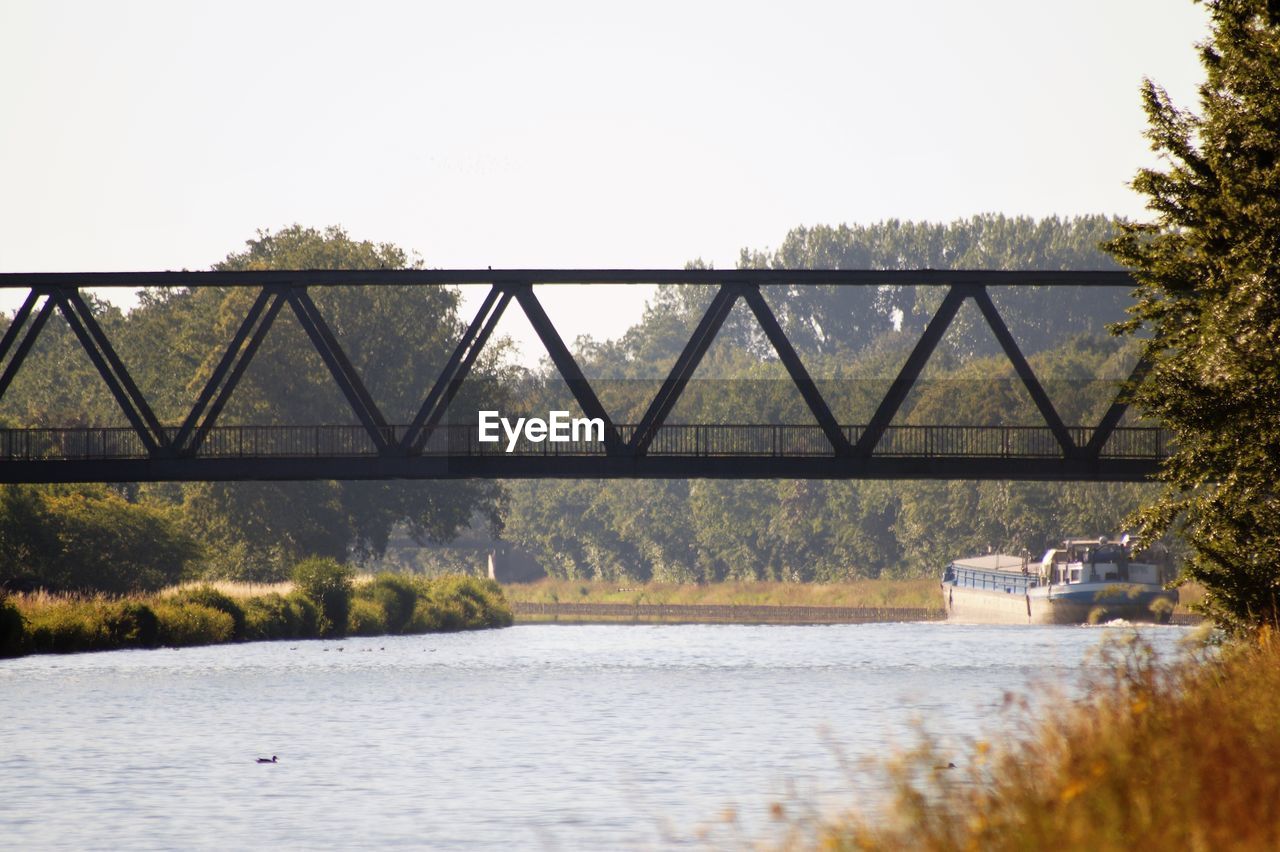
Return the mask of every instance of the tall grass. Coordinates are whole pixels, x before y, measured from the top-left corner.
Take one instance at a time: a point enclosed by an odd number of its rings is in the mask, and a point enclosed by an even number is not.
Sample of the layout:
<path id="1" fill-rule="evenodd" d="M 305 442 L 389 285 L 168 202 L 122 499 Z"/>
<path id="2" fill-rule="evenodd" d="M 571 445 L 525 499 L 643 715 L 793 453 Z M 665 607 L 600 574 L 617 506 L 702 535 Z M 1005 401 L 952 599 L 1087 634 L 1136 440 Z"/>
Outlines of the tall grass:
<path id="1" fill-rule="evenodd" d="M 912 580 L 871 579 L 837 584 L 766 582 L 761 581 L 690 584 L 628 583 L 547 579 L 533 583 L 504 585 L 503 590 L 507 598 L 515 602 L 716 605 L 835 606 L 844 607 L 905 608 L 942 608 L 938 580 L 931 577 Z"/>
<path id="2" fill-rule="evenodd" d="M 250 596 L 234 596 L 227 587 L 186 586 L 154 595 L 123 598 L 68 596 L 39 593 L 0 599 L 0 656 L 211 644 L 244 640 L 304 639 L 328 636 L 404 634 L 510 626 L 513 617 L 497 583 L 470 577 L 420 578 L 386 574 L 344 588 L 341 583 L 319 582 L 309 596 L 302 588 L 283 595 L 276 591 Z"/>
<path id="3" fill-rule="evenodd" d="M 887 814 L 857 814 L 810 829 L 798 828 L 790 845 L 836 850 L 1027 850 L 1050 849 L 1127 850 L 1139 849 L 1280 850 L 1280 649 L 1276 632 L 1266 630 L 1250 644 L 1228 648 L 1219 656 L 1167 668 L 1157 664 L 1150 649 L 1138 641 L 1113 654 L 1111 673 L 1091 684 L 1085 700 L 1046 708 L 1030 733 L 1002 746 L 979 743 L 968 766 L 945 770 L 949 757 L 928 746 L 901 757 L 894 766 L 895 796 Z"/>

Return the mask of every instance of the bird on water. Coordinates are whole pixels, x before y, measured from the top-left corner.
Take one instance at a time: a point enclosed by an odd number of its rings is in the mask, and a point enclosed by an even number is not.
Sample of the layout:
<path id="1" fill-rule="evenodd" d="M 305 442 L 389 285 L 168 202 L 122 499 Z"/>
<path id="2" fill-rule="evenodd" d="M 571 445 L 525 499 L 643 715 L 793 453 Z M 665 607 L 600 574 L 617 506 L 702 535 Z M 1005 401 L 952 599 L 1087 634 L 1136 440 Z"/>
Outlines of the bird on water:
<path id="1" fill-rule="evenodd" d="M 259 764 L 273 764 L 278 762 L 278 758 L 275 754 L 269 759 L 260 757 L 255 760 Z"/>

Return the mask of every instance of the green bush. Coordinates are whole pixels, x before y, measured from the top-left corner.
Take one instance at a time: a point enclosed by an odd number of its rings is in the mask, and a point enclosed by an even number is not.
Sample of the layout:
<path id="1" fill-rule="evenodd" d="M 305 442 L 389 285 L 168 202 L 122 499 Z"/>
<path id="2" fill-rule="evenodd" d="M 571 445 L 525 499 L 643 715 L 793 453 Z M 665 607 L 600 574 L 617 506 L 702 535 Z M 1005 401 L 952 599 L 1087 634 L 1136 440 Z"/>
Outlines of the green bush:
<path id="1" fill-rule="evenodd" d="M 502 594 L 500 586 L 494 581 L 466 575 L 450 575 L 421 581 L 418 600 L 412 620 L 406 632 L 419 633 L 449 631 L 509 626 L 514 618 Z"/>
<path id="2" fill-rule="evenodd" d="M 0 658 L 17 656 L 23 653 L 26 637 L 26 633 L 23 616 L 16 607 L 4 596 L 0 594 Z"/>
<path id="3" fill-rule="evenodd" d="M 414 615 L 406 629 L 406 633 L 417 634 L 439 632 L 451 629 L 445 626 L 445 620 L 440 606 L 424 597 L 419 599 L 415 608 Z"/>
<path id="4" fill-rule="evenodd" d="M 298 638 L 301 620 L 294 602 L 277 593 L 271 594 L 250 598 L 244 602 L 243 608 L 245 619 L 244 635 L 246 639 L 253 641 Z"/>
<path id="5" fill-rule="evenodd" d="M 154 604 L 154 610 L 159 622 L 159 637 L 161 644 L 173 647 L 222 643 L 230 641 L 234 633 L 234 620 L 229 614 L 215 608 L 195 603 L 180 603 L 161 601 Z"/>
<path id="6" fill-rule="evenodd" d="M 351 569 L 329 557 L 312 557 L 296 564 L 291 575 L 297 589 L 318 605 L 321 614 L 320 631 L 321 636 L 340 636 L 347 626 L 352 598 L 352 574 Z"/>
<path id="7" fill-rule="evenodd" d="M 0 486 L 0 579 L 24 577 L 40 587 L 57 590 L 119 594 L 156 590 L 178 581 L 200 552 L 200 545 L 185 531 L 175 510 L 129 502 L 103 485 L 68 486 Z"/>
<path id="8" fill-rule="evenodd" d="M 300 591 L 296 591 L 287 596 L 286 600 L 289 605 L 292 616 L 296 621 L 296 638 L 319 638 L 322 634 L 322 615 L 315 602 Z"/>
<path id="9" fill-rule="evenodd" d="M 368 636 L 383 635 L 388 633 L 386 617 L 386 612 L 378 602 L 362 597 L 358 597 L 352 601 L 347 629 L 348 634 L 359 636 Z"/>
<path id="10" fill-rule="evenodd" d="M 373 602 L 381 608 L 385 625 L 385 632 L 394 634 L 403 633 L 413 619 L 419 591 L 412 579 L 402 576 L 384 572 L 357 591 L 357 598 Z"/>
<path id="11" fill-rule="evenodd" d="M 107 643 L 107 647 L 155 647 L 160 644 L 159 633 L 159 620 L 151 608 L 145 604 L 137 601 L 120 601 L 107 604 L 101 610 Z"/>
<path id="12" fill-rule="evenodd" d="M 233 639 L 242 640 L 246 638 L 246 614 L 242 605 L 229 596 L 208 585 L 203 585 L 198 587 L 183 590 L 173 597 L 174 602 L 200 604 L 227 613 L 233 620 Z"/>
<path id="13" fill-rule="evenodd" d="M 0 657 L 29 653 L 70 653 L 132 647 L 181 646 L 215 644 L 241 639 L 259 640 L 315 638 L 348 634 L 364 636 L 463 630 L 509 625 L 512 617 L 497 583 L 463 575 L 424 579 L 383 574 L 353 594 L 348 569 L 332 560 L 318 559 L 299 564 L 299 588 L 287 596 L 274 593 L 238 601 L 210 587 L 185 590 L 169 596 L 117 600 L 76 597 L 0 598 Z"/>
<path id="14" fill-rule="evenodd" d="M 110 648 L 105 622 L 99 615 L 93 601 L 72 599 L 61 605 L 39 609 L 30 615 L 28 621 L 28 632 L 33 650 L 42 653 L 70 653 Z"/>

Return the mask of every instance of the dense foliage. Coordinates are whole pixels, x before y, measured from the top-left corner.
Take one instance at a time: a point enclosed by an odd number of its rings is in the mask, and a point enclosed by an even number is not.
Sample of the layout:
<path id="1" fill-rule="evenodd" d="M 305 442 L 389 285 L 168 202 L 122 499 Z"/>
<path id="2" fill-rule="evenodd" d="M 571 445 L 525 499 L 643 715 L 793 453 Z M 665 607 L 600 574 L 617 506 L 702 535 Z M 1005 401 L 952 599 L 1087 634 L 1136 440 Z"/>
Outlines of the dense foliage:
<path id="1" fill-rule="evenodd" d="M 1151 143 L 1168 167 L 1141 171 L 1134 183 L 1156 216 L 1150 224 L 1130 224 L 1109 247 L 1118 259 L 1134 268 L 1140 285 L 1131 318 L 1121 330 L 1146 337 L 1142 348 L 1152 363 L 1151 378 L 1135 394 L 1137 405 L 1175 432 L 1177 451 L 1163 473 L 1169 489 L 1140 515 L 1147 536 L 1178 527 L 1192 550 L 1187 572 L 1206 587 L 1206 605 L 1221 621 L 1238 629 L 1280 619 L 1280 428 L 1280 160 L 1280 29 L 1275 4 L 1257 0 L 1208 0 L 1213 32 L 1200 51 L 1207 78 L 1200 91 L 1200 114 L 1178 108 L 1160 87 L 1147 80 L 1144 95 Z"/>
<path id="2" fill-rule="evenodd" d="M 187 532 L 179 513 L 172 508 L 131 502 L 104 486 L 38 487 L 0 485 L 0 581 L 13 588 L 41 588 L 68 591 L 94 590 L 115 593 L 155 590 L 180 581 L 192 570 L 201 551 L 198 541 Z"/>
<path id="3" fill-rule="evenodd" d="M 989 548 L 1038 551 L 1063 534 L 1109 533 L 1144 496 L 1140 487 L 998 483 L 622 481 L 446 482 L 154 483 L 115 491 L 8 490 L 0 500 L 0 540 L 11 543 L 0 558 L 0 578 L 28 575 L 56 588 L 148 589 L 179 578 L 277 580 L 308 555 L 339 561 L 380 555 L 391 537 L 445 542 L 478 520 L 532 551 L 557 576 L 671 581 L 754 580 L 802 581 L 931 574 L 948 558 Z M 944 225 L 891 221 L 872 225 L 796 228 L 776 250 L 743 252 L 742 265 L 780 268 L 1097 268 L 1115 265 L 1096 248 L 1115 228 L 1106 216 L 1036 220 L 986 214 Z M 841 423 L 866 423 L 941 295 L 935 287 L 790 287 L 778 285 L 763 291 Z M 456 292 L 446 288 L 316 287 L 310 292 L 389 421 L 410 420 L 461 331 Z M 1125 294 L 1102 288 L 993 288 L 993 297 L 1067 423 L 1095 424 L 1135 357 L 1136 346 L 1105 334 L 1106 323 L 1122 319 Z M 248 288 L 146 291 L 128 315 L 99 302 L 93 308 L 164 423 L 181 421 L 254 297 Z M 974 305 L 964 306 L 895 423 L 1039 425 L 1042 420 Z M 667 422 L 812 424 L 813 419 L 746 307 L 739 303 Z M 661 287 L 639 322 L 617 341 L 578 340 L 576 355 L 616 422 L 637 422 L 703 312 L 711 288 Z M 288 308 L 283 309 L 218 421 L 223 424 L 354 423 L 354 415 Z M 0 407 L 0 416 L 15 424 L 121 424 L 122 416 L 63 321 L 51 321 Z M 403 267 L 416 263 L 395 246 L 354 241 L 338 228 L 317 231 L 296 226 L 260 234 L 219 269 Z M 468 419 L 482 405 L 525 414 L 576 407 L 549 363 L 532 372 L 504 364 L 502 344 L 494 342 L 451 408 Z M 295 616 L 344 624 L 320 609 Z M 95 533 L 108 520 L 120 529 Z M 51 506 L 64 521 L 46 518 Z"/>
<path id="4" fill-rule="evenodd" d="M 339 635 L 344 631 L 349 617 L 353 587 L 351 568 L 331 558 L 323 557 L 311 557 L 298 563 L 293 569 L 291 578 L 296 589 L 315 603 L 321 613 L 320 629 L 321 635 Z"/>
<path id="5" fill-rule="evenodd" d="M 533 552 L 554 576 L 677 582 L 731 580 L 835 581 L 860 577 L 932 575 L 950 558 L 991 548 L 1036 553 L 1066 535 L 1110 534 L 1149 491 L 1137 485 L 940 482 L 696 481 L 510 482 L 505 534 Z M 1114 233 L 1111 220 L 1100 216 L 1040 221 L 991 215 L 940 225 L 904 222 L 796 229 L 776 251 L 743 252 L 742 265 L 787 268 L 1115 268 L 1097 244 Z M 936 288 L 770 287 L 763 292 L 841 423 L 866 423 L 941 296 Z M 1104 288 L 993 288 L 994 299 L 1067 424 L 1095 425 L 1135 361 L 1135 347 L 1107 334 L 1106 323 L 1121 319 L 1127 293 Z M 965 304 L 895 423 L 1041 425 L 1042 419 L 975 306 Z M 745 306 L 738 304 L 667 422 L 812 424 L 814 420 Z M 639 323 L 617 342 L 579 341 L 579 357 L 615 421 L 636 423 L 711 297 L 707 288 L 662 287 Z"/>
<path id="6" fill-rule="evenodd" d="M 75 503 L 72 497 L 52 497 L 62 515 L 82 521 L 60 531 L 57 566 L 22 554 L 41 552 L 37 541 L 23 549 L 6 548 L 0 578 L 31 573 L 58 588 L 82 586 L 79 576 L 102 576 L 98 588 L 111 591 L 154 588 L 177 577 L 154 578 L 119 553 L 130 543 L 106 541 L 101 554 L 91 552 L 107 535 L 93 532 L 111 511 L 123 532 L 153 516 L 179 517 L 188 533 L 205 546 L 197 568 L 204 577 L 261 581 L 285 579 L 290 564 L 311 554 L 338 559 L 382 553 L 393 527 L 421 540 L 446 541 L 479 516 L 496 525 L 500 486 L 486 481 L 419 482 L 230 483 L 150 484 L 124 490 L 129 501 Z M 438 287 L 337 287 L 314 288 L 311 295 L 389 422 L 409 422 L 461 333 L 457 290 Z M 93 301 L 95 313 L 163 424 L 179 424 L 193 403 L 255 297 L 252 288 L 146 290 L 130 313 Z M 221 425 L 253 424 L 350 423 L 356 419 L 289 307 L 281 311 L 217 422 Z M 0 416 L 10 425 L 125 425 L 125 419 L 65 322 L 56 317 L 48 323 L 0 406 Z M 418 264 L 396 246 L 351 240 L 341 229 L 316 230 L 294 226 L 275 232 L 262 232 L 216 267 L 224 270 L 281 269 L 400 268 Z M 51 525 L 33 516 L 5 528 L 5 518 L 18 518 L 34 491 L 9 491 L 0 512 L 0 536 L 55 536 Z M 492 399 L 503 347 L 497 345 L 476 365 L 473 382 L 461 392 L 453 410 L 474 411 L 476 388 L 484 386 Z M 161 532 L 153 532 L 159 549 L 167 546 Z M 145 554 L 155 563 L 166 554 Z"/>

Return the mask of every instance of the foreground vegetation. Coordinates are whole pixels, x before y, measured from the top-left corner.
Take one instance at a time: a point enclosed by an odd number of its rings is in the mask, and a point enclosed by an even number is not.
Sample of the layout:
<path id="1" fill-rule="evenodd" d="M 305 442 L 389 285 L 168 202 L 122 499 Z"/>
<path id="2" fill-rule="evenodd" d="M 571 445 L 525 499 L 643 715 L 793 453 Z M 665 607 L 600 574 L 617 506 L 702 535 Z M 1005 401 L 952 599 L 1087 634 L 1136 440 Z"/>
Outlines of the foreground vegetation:
<path id="1" fill-rule="evenodd" d="M 509 626 L 513 616 L 496 582 L 465 576 L 426 578 L 384 574 L 356 586 L 345 567 L 329 559 L 311 559 L 297 565 L 293 591 L 238 595 L 208 585 L 175 589 L 155 595 L 122 597 L 33 594 L 0 598 L 0 657 L 36 653 L 63 653 L 134 648 L 175 647 L 249 641 L 429 633 Z"/>
<path id="2" fill-rule="evenodd" d="M 894 766 L 895 796 L 886 814 L 851 814 L 842 819 L 793 829 L 792 845 L 827 849 L 1000 850 L 1055 849 L 1127 850 L 1142 849 L 1280 849 L 1280 757 L 1280 705 L 1270 698 L 1280 694 L 1280 636 L 1266 629 L 1255 639 L 1171 668 L 1157 664 L 1150 649 L 1137 641 L 1109 650 L 1113 666 L 1086 689 L 1087 698 L 1040 718 L 1027 734 L 1002 744 L 977 743 L 970 761 L 925 746 L 900 758 Z M 942 769 L 955 759 L 965 765 Z"/>

